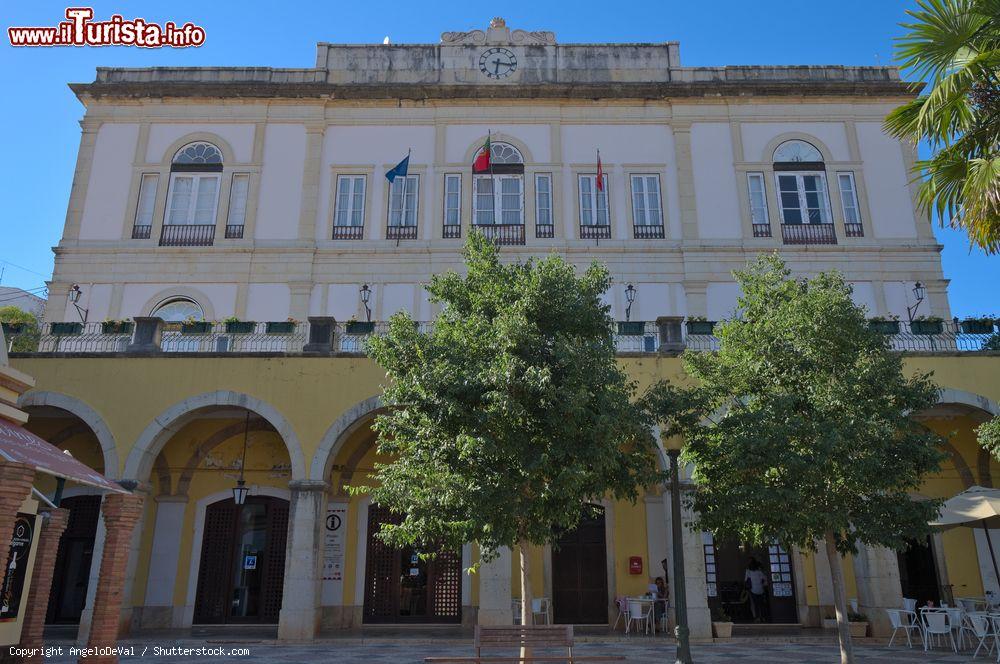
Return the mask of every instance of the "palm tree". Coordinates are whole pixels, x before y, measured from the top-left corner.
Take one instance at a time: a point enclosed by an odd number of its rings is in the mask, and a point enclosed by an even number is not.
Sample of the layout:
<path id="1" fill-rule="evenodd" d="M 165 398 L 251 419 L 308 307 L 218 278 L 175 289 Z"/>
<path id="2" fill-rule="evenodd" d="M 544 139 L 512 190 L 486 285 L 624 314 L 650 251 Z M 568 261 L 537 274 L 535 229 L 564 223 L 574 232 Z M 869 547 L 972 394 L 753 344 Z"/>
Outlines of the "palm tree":
<path id="1" fill-rule="evenodd" d="M 934 153 L 930 159 L 916 161 L 915 168 L 921 178 L 918 199 L 923 212 L 936 211 L 942 220 L 966 231 L 972 243 L 993 254 L 1000 250 L 1000 0 L 918 0 L 918 9 L 906 11 L 916 22 L 901 24 L 909 32 L 897 39 L 896 60 L 916 77 L 929 83 L 930 90 L 890 113 L 885 122 L 885 129 L 894 136 L 915 141 L 927 140 Z"/>

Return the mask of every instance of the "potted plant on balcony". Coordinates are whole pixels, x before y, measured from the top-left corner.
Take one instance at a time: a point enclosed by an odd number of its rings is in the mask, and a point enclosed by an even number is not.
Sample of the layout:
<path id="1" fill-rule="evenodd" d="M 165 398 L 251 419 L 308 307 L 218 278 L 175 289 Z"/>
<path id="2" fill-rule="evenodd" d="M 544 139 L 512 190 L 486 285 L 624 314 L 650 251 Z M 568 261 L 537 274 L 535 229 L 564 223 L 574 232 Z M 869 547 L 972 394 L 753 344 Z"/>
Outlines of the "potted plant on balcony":
<path id="1" fill-rule="evenodd" d="M 374 333 L 375 323 L 372 321 L 358 321 L 354 316 L 346 322 L 346 333 L 353 335 L 368 335 Z"/>
<path id="2" fill-rule="evenodd" d="M 686 320 L 687 333 L 690 335 L 712 335 L 714 332 L 715 321 L 710 321 L 702 316 L 691 316 Z"/>
<path id="3" fill-rule="evenodd" d="M 2 327 L 3 332 L 6 337 L 9 337 L 22 332 L 26 324 L 22 322 L 0 322 L 0 327 Z"/>
<path id="4" fill-rule="evenodd" d="M 50 329 L 52 335 L 73 335 L 82 333 L 83 325 L 81 322 L 53 322 Z"/>
<path id="5" fill-rule="evenodd" d="M 714 637 L 719 638 L 732 638 L 733 623 L 729 615 L 722 608 L 712 608 L 712 628 Z"/>
<path id="6" fill-rule="evenodd" d="M 110 319 L 110 318 L 103 321 L 101 325 L 101 333 L 107 335 L 118 335 L 131 334 L 133 329 L 134 323 L 129 320 L 124 320 Z"/>
<path id="7" fill-rule="evenodd" d="M 253 321 L 241 321 L 237 316 L 232 316 L 224 320 L 226 332 L 230 334 L 249 334 L 254 332 L 257 323 Z"/>
<path id="8" fill-rule="evenodd" d="M 995 317 L 982 315 L 984 316 L 967 317 L 960 322 L 960 328 L 963 333 L 968 334 L 992 334 L 995 322 Z"/>
<path id="9" fill-rule="evenodd" d="M 886 317 L 880 316 L 876 316 L 869 319 L 869 328 L 874 331 L 882 334 L 891 335 L 899 334 L 900 329 L 899 316 L 891 315 Z"/>
<path id="10" fill-rule="evenodd" d="M 272 321 L 266 323 L 266 334 L 290 334 L 294 332 L 298 321 L 295 319 L 290 317 L 285 321 Z"/>
<path id="11" fill-rule="evenodd" d="M 932 316 L 922 316 L 913 320 L 910 324 L 912 333 L 916 335 L 936 335 L 943 333 L 943 318 Z"/>
<path id="12" fill-rule="evenodd" d="M 642 336 L 644 333 L 645 325 L 645 321 L 620 321 L 617 323 L 618 333 L 621 336 Z"/>
<path id="13" fill-rule="evenodd" d="M 210 332 L 212 327 L 212 323 L 207 321 L 197 320 L 192 316 L 190 316 L 181 322 L 181 334 L 187 335 L 206 334 Z"/>
<path id="14" fill-rule="evenodd" d="M 852 638 L 866 637 L 869 624 L 867 616 L 863 614 L 850 611 L 848 613 L 848 617 L 850 633 Z"/>

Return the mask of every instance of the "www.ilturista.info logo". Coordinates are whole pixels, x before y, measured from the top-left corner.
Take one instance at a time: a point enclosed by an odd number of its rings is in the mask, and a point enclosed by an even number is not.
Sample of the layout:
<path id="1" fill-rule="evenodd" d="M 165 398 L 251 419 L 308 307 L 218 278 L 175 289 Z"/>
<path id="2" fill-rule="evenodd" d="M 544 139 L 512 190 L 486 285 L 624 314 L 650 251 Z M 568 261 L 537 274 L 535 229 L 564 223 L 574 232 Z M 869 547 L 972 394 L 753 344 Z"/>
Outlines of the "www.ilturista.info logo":
<path id="1" fill-rule="evenodd" d="M 128 20 L 115 13 L 108 21 L 93 21 L 94 11 L 89 7 L 70 7 L 64 12 L 67 19 L 52 27 L 9 27 L 7 31 L 11 45 L 16 47 L 43 46 L 136 46 L 146 48 L 159 48 L 164 47 L 181 48 L 201 46 L 205 40 L 205 29 L 190 22 L 184 23 L 181 27 L 171 20 L 161 25 L 138 18 Z"/>

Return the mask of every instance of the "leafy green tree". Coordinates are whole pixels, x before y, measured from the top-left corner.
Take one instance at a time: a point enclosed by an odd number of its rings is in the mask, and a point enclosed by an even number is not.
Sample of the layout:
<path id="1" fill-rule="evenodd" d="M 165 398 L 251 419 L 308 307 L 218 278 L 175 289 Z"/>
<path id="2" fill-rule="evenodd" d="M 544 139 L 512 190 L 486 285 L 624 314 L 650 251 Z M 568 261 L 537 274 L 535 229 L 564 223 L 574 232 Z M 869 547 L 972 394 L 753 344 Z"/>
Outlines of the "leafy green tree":
<path id="1" fill-rule="evenodd" d="M 990 420 L 982 424 L 976 429 L 980 445 L 989 452 L 996 459 L 1000 462 L 1000 417 L 995 416 Z"/>
<path id="2" fill-rule="evenodd" d="M 33 313 L 25 311 L 13 305 L 0 306 L 0 324 L 4 325 L 5 340 L 11 352 L 30 352 L 36 350 L 40 336 L 40 327 L 38 319 Z M 15 334 L 8 331 L 13 329 L 13 325 L 19 327 L 20 331 Z"/>
<path id="3" fill-rule="evenodd" d="M 897 137 L 929 142 L 934 154 L 930 159 L 918 161 L 916 168 L 924 175 L 919 188 L 919 200 L 925 210 L 936 210 L 943 222 L 946 216 L 952 225 L 966 230 L 972 243 L 993 254 L 1000 248 L 1000 0 L 918 0 L 919 9 L 906 12 L 916 21 L 902 25 L 909 32 L 898 39 L 896 57 L 902 66 L 930 84 L 930 90 L 890 113 L 885 122 L 886 130 Z"/>
<path id="4" fill-rule="evenodd" d="M 379 452 L 393 457 L 393 462 L 376 465 L 373 486 L 364 488 L 375 502 L 404 517 L 398 526 L 383 525 L 379 536 L 394 546 L 410 545 L 426 550 L 456 549 L 466 542 L 479 542 L 482 560 L 494 559 L 501 546 L 519 550 L 524 624 L 531 623 L 529 546 L 555 543 L 559 533 L 574 528 L 581 519 L 584 502 L 608 496 L 635 500 L 639 487 L 656 482 L 655 445 L 640 408 L 632 401 L 636 388 L 616 361 L 609 309 L 600 299 L 611 283 L 606 268 L 594 264 L 578 276 L 572 266 L 556 255 L 528 262 L 503 263 L 495 245 L 475 232 L 465 245 L 466 277 L 450 271 L 433 277 L 427 288 L 431 301 L 442 307 L 430 333 L 420 333 L 405 312 L 392 317 L 387 335 L 370 339 L 369 354 L 387 371 L 384 399 L 388 410 L 375 421 Z"/>
<path id="5" fill-rule="evenodd" d="M 685 435 L 684 460 L 693 464 L 696 490 L 690 496 L 698 527 L 722 538 L 766 546 L 774 540 L 813 551 L 823 541 L 830 559 L 843 663 L 852 661 L 841 556 L 856 550 L 857 543 L 903 549 L 908 538 L 927 533 L 938 506 L 934 501 L 913 501 L 909 495 L 940 462 L 939 438 L 907 416 L 936 404 L 938 391 L 928 375 L 904 376 L 900 354 L 890 351 L 884 336 L 869 330 L 864 311 L 852 303 L 850 286 L 837 273 L 823 273 L 809 280 L 793 279 L 780 258 L 767 255 L 735 275 L 743 291 L 738 303 L 739 316 L 717 326 L 720 349 L 713 353 L 684 353 L 683 364 L 698 387 L 686 388 L 659 383 L 643 398 L 656 420 Z"/>

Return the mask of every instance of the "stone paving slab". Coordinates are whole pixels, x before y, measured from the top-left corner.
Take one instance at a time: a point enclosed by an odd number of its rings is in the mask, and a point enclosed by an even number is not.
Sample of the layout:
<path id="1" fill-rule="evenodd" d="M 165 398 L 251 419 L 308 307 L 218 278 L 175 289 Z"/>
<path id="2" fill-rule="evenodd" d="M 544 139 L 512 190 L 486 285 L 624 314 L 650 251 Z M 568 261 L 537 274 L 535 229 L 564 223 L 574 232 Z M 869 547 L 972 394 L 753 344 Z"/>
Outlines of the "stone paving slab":
<path id="1" fill-rule="evenodd" d="M 450 655 L 467 656 L 472 654 L 471 644 L 460 646 L 450 642 L 440 644 L 369 643 L 362 645 L 330 642 L 301 645 L 243 642 L 187 642 L 144 640 L 126 640 L 121 645 L 132 650 L 122 654 L 120 661 L 150 664 L 185 664 L 215 660 L 247 662 L 253 664 L 311 664 L 317 662 L 332 662 L 340 664 L 420 664 L 424 657 Z M 692 646 L 693 660 L 698 664 L 733 662 L 740 664 L 838 664 L 839 652 L 835 645 L 824 644 L 739 642 L 727 643 L 716 642 Z M 674 661 L 675 651 L 672 642 L 635 639 L 627 642 L 583 643 L 575 647 L 575 653 L 581 655 L 622 654 L 630 664 L 669 664 Z M 926 653 L 920 648 L 892 647 L 866 645 L 855 647 L 856 659 L 867 664 L 904 664 L 910 662 L 993 662 L 993 657 L 981 655 L 978 660 L 973 660 L 970 652 L 956 654 L 942 649 Z M 69 652 L 68 645 L 62 645 L 63 652 L 45 660 L 54 664 L 68 664 L 77 662 L 77 657 Z M 204 652 L 170 652 L 174 648 L 205 648 Z M 246 649 L 250 654 L 234 654 L 231 649 Z"/>

